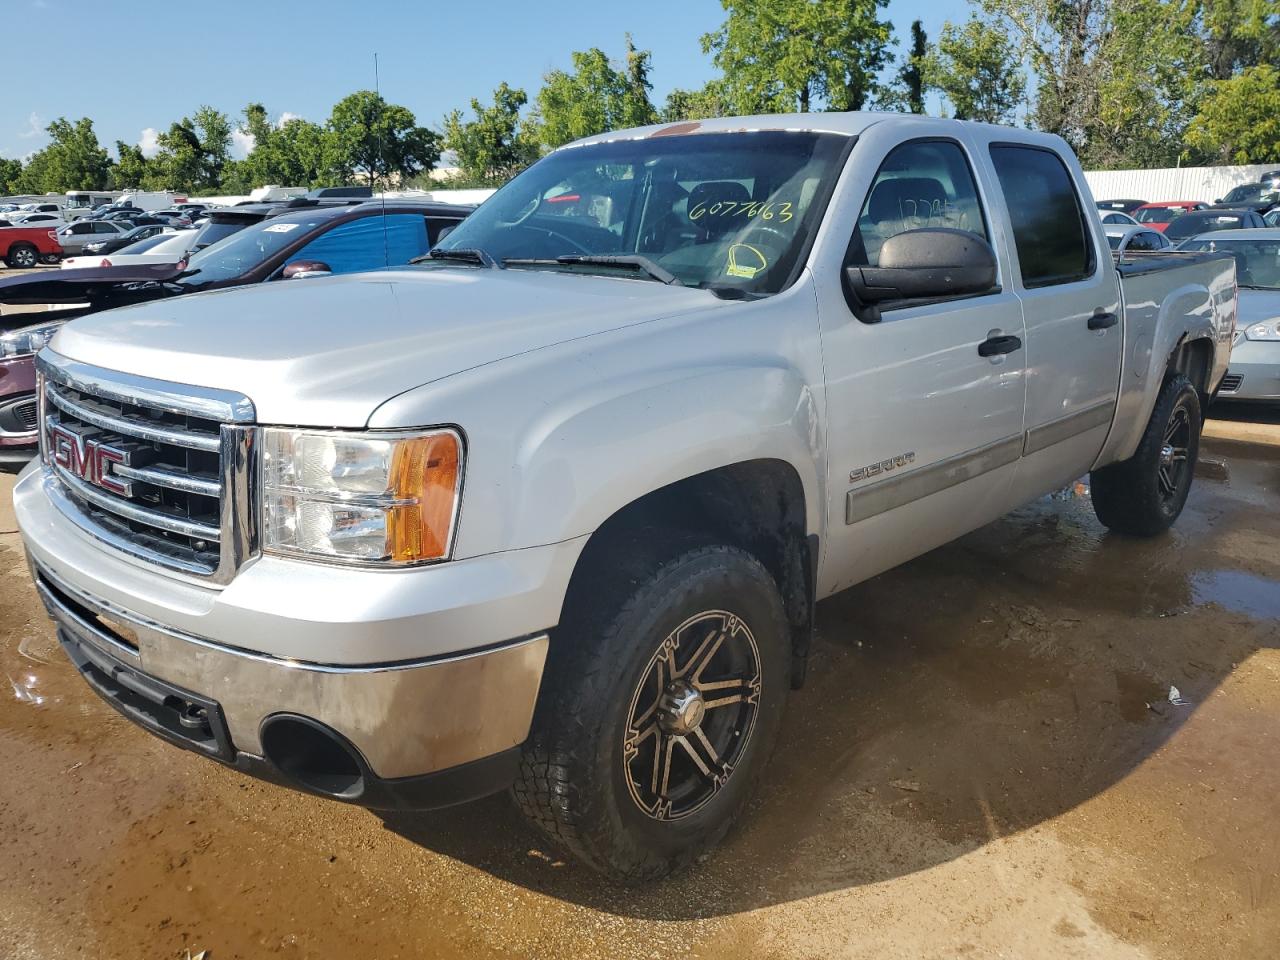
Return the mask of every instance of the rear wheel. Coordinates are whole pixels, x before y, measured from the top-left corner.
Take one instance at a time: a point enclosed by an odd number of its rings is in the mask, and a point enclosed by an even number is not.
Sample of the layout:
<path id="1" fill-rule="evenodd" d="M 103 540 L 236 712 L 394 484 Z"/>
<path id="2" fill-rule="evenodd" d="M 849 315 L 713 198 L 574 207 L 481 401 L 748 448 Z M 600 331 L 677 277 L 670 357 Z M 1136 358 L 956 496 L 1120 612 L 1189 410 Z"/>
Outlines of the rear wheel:
<path id="1" fill-rule="evenodd" d="M 555 842 L 601 872 L 629 880 L 653 879 L 677 870 L 721 840 L 744 805 L 769 756 L 788 688 L 789 645 L 787 624 L 776 584 L 757 559 L 733 547 L 708 546 L 684 550 L 662 561 L 634 564 L 597 588 L 583 610 L 568 615 L 554 642 L 547 680 L 514 795 L 525 815 Z"/>
<path id="2" fill-rule="evenodd" d="M 39 258 L 37 249 L 29 243 L 18 243 L 10 247 L 5 263 L 11 268 L 18 269 L 32 268 L 37 265 Z"/>
<path id="3" fill-rule="evenodd" d="M 1181 513 L 1189 493 L 1197 460 L 1202 422 L 1199 395 L 1186 376 L 1174 374 L 1166 378 L 1139 446 L 1131 459 L 1093 471 L 1091 477 L 1091 492 L 1095 512 L 1101 522 L 1112 530 L 1138 536 L 1153 536 L 1167 530 Z"/>

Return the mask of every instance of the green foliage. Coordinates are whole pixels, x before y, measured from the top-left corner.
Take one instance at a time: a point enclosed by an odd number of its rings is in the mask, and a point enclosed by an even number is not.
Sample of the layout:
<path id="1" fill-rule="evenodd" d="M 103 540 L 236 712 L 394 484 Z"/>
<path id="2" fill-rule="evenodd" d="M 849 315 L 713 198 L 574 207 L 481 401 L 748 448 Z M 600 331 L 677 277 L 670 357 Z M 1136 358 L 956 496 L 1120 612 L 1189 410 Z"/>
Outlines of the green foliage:
<path id="1" fill-rule="evenodd" d="M 224 171 L 230 162 L 231 126 L 226 114 L 202 104 L 191 118 L 183 118 L 157 137 L 159 149 L 155 156 L 144 162 L 142 187 L 149 190 L 175 190 L 199 194 L 217 192 L 221 187 Z"/>
<path id="2" fill-rule="evenodd" d="M 537 159 L 540 153 L 536 131 L 521 122 L 519 111 L 528 103 L 525 90 L 510 87 L 504 82 L 495 90 L 493 106 L 485 106 L 477 99 L 470 100 L 475 119 L 467 121 L 459 110 L 453 111 L 445 120 L 445 146 L 455 154 L 462 173 L 459 183 L 450 185 L 495 186 L 505 182 Z"/>
<path id="3" fill-rule="evenodd" d="M 388 103 L 375 91 L 363 90 L 349 95 L 335 105 L 328 121 L 325 142 L 326 165 L 343 181 L 360 179 L 375 187 L 379 180 L 398 182 L 433 169 L 441 154 L 441 138 L 435 131 L 417 125 L 415 115 L 407 107 Z"/>
<path id="4" fill-rule="evenodd" d="M 702 36 L 703 51 L 712 54 L 714 63 L 723 73 L 723 91 L 732 112 L 748 114 L 812 110 L 820 103 L 833 110 L 862 110 L 878 91 L 878 73 L 888 61 L 892 26 L 878 17 L 888 0 L 720 0 L 728 16 L 718 31 Z"/>
<path id="5" fill-rule="evenodd" d="M 669 93 L 659 118 L 664 122 L 695 120 L 727 116 L 731 113 L 722 81 L 712 80 L 699 90 L 674 89 Z"/>
<path id="6" fill-rule="evenodd" d="M 923 80 L 930 88 L 938 90 L 950 104 L 954 118 L 1001 124 L 1011 124 L 1025 95 L 1025 80 L 1019 64 L 1017 51 L 1004 34 L 975 15 L 961 27 L 949 22 L 944 25 L 936 47 L 922 59 Z"/>
<path id="7" fill-rule="evenodd" d="M 925 114 L 924 94 L 927 88 L 924 73 L 924 67 L 930 51 L 930 46 L 921 21 L 917 20 L 912 22 L 910 49 L 899 59 L 899 66 L 890 84 L 879 90 L 875 98 L 876 109 L 919 114 Z"/>
<path id="8" fill-rule="evenodd" d="M 30 157 L 13 185 L 17 192 L 34 194 L 45 193 L 58 193 L 79 189 L 104 189 L 108 182 L 111 162 L 107 152 L 99 143 L 91 120 L 83 118 L 72 123 L 64 118 L 57 118 L 46 128 L 51 140 L 47 146 Z"/>
<path id="9" fill-rule="evenodd" d="M 1229 79 L 1212 81 L 1198 114 L 1191 122 L 1187 131 L 1187 144 L 1203 151 L 1217 162 L 1231 164 L 1280 163 L 1280 71 L 1267 62 L 1246 69 Z"/>
<path id="10" fill-rule="evenodd" d="M 250 103 L 244 109 L 239 131 L 253 138 L 254 145 L 245 159 L 237 163 L 233 178 L 224 177 L 224 190 L 234 186 L 236 192 L 246 192 L 257 187 L 269 184 L 312 187 L 332 184 L 341 176 L 331 172 L 329 165 L 331 149 L 325 129 L 302 118 L 291 118 L 277 126 L 270 122 L 265 107 L 259 103 Z"/>
<path id="11" fill-rule="evenodd" d="M 0 157 L 0 195 L 11 195 L 17 192 L 17 187 L 23 168 L 21 160 Z"/>
<path id="12" fill-rule="evenodd" d="M 539 130 L 542 143 L 551 149 L 578 139 L 611 130 L 651 124 L 657 121 L 658 115 L 649 98 L 651 61 L 650 51 L 637 51 L 629 34 L 626 38 L 626 62 L 617 70 L 599 47 L 572 54 L 573 72 L 554 70 L 545 75 L 544 85 L 537 98 L 540 119 Z"/>
<path id="13" fill-rule="evenodd" d="M 111 172 L 111 187 L 115 189 L 139 189 L 147 181 L 149 162 L 139 147 L 117 140 L 115 145 L 118 159 Z"/>

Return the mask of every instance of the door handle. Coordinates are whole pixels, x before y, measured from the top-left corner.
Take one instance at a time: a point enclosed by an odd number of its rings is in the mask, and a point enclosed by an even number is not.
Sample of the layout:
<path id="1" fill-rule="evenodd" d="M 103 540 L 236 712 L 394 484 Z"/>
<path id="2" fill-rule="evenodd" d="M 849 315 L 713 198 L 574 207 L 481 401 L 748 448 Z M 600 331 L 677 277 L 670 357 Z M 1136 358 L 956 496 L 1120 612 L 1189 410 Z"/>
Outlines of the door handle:
<path id="1" fill-rule="evenodd" d="M 1088 319 L 1088 329 L 1092 331 L 1107 329 L 1114 326 L 1120 321 L 1116 314 L 1107 312 L 1096 312 Z"/>
<path id="2" fill-rule="evenodd" d="M 1019 337 L 1011 335 L 991 336 L 978 345 L 978 354 L 982 357 L 990 357 L 1005 354 L 1009 354 L 1022 348 L 1022 342 Z"/>

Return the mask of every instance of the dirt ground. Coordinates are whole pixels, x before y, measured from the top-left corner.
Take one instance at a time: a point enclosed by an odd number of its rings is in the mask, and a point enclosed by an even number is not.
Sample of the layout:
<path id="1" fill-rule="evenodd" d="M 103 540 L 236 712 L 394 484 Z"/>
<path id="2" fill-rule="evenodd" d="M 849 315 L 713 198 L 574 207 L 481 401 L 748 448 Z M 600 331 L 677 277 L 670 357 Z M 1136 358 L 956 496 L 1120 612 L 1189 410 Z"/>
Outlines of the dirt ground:
<path id="1" fill-rule="evenodd" d="M 12 477 L 0 476 L 0 738 L 0 956 L 8 960 L 177 958 L 206 949 L 210 960 L 274 956 L 330 958 L 938 958 L 1271 958 L 1280 956 L 1280 475 L 1280 416 L 1269 427 L 1211 424 L 1213 437 L 1253 436 L 1259 443 L 1212 439 L 1186 512 L 1172 534 L 1149 542 L 1105 535 L 1084 497 L 1043 500 L 958 542 L 819 605 L 819 636 L 807 686 L 793 697 L 765 791 L 723 848 L 684 877 L 638 889 L 617 888 L 558 858 L 517 819 L 505 796 L 431 815 L 385 817 L 259 783 L 152 739 L 97 700 L 62 655 L 30 585 L 8 503 Z"/>

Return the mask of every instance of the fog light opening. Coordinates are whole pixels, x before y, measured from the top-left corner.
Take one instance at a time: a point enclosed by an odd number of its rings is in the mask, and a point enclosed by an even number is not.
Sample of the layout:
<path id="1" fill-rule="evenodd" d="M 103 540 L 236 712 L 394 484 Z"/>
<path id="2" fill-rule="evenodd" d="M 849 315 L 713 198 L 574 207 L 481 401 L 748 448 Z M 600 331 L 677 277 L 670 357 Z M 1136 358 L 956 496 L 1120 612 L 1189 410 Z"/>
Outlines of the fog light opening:
<path id="1" fill-rule="evenodd" d="M 264 756 L 286 777 L 315 792 L 345 799 L 352 799 L 361 796 L 364 786 L 363 766 L 354 748 L 336 732 L 314 720 L 299 716 L 277 715 L 264 722 L 261 735 Z"/>

